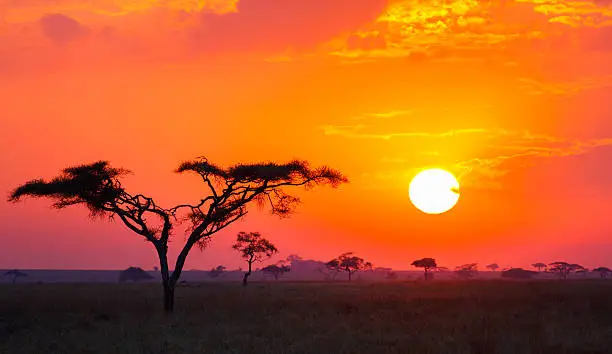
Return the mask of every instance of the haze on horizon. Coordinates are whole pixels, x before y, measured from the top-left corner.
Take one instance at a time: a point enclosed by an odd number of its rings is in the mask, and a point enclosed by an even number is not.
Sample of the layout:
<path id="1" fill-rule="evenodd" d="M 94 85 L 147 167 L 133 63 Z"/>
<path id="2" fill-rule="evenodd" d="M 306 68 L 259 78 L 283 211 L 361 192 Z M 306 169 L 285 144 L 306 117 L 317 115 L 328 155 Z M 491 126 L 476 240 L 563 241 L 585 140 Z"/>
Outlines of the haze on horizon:
<path id="1" fill-rule="evenodd" d="M 88 1 L 0 1 L 0 166 L 0 189 L 6 192 L 29 179 L 53 177 L 63 167 L 103 159 L 135 172 L 126 180 L 128 191 L 150 195 L 163 205 L 195 201 L 201 186 L 197 177 L 173 174 L 180 161 L 203 155 L 221 165 L 264 160 L 283 161 L 299 158 L 340 169 L 352 181 L 336 190 L 324 188 L 298 193 L 304 199 L 296 215 L 283 220 L 255 211 L 217 236 L 204 254 L 194 250 L 184 268 L 206 269 L 221 264 L 237 269 L 243 262 L 230 247 L 238 231 L 260 231 L 282 251 L 277 259 L 292 254 L 325 261 L 349 250 L 384 268 L 409 269 L 412 260 L 434 256 L 442 267 L 474 262 L 526 267 L 532 263 L 565 260 L 589 267 L 610 266 L 612 224 L 608 221 L 611 179 L 612 107 L 608 102 L 612 89 L 612 4 L 608 1 L 521 0 L 494 2 L 467 0 L 416 1 L 330 0 Z M 0 200 L 0 268 L 122 269 L 134 265 L 149 269 L 158 263 L 155 252 L 121 224 L 89 219 L 83 207 L 54 211 L 45 200 L 11 204 Z M 409 181 L 419 169 L 436 166 L 445 168 L 460 178 L 462 197 L 454 209 L 442 215 L 425 215 L 412 206 L 408 198 Z"/>

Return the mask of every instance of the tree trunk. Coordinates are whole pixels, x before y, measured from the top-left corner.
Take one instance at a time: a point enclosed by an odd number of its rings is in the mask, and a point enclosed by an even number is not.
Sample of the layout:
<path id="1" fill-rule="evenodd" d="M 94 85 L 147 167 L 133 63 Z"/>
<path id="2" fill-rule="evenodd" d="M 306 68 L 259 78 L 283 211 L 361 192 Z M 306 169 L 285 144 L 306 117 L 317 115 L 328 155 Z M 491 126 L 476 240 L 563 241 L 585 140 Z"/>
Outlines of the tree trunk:
<path id="1" fill-rule="evenodd" d="M 247 286 L 248 282 L 248 278 L 251 274 L 252 270 L 252 262 L 249 262 L 249 266 L 247 274 L 246 272 L 243 279 L 243 286 Z"/>
<path id="2" fill-rule="evenodd" d="M 173 284 L 164 284 L 164 309 L 165 313 L 169 314 L 174 312 L 174 292 L 175 288 Z"/>
<path id="3" fill-rule="evenodd" d="M 170 276 L 169 271 L 167 256 L 167 245 L 161 245 L 156 247 L 158 254 L 160 262 L 160 270 L 162 278 L 162 282 L 164 295 L 164 311 L 168 314 L 173 313 L 174 309 L 174 293 L 176 281 L 172 279 L 174 279 L 174 272 L 172 277 Z"/>
<path id="4" fill-rule="evenodd" d="M 349 271 L 348 274 L 348 280 L 350 283 L 351 280 L 352 272 Z"/>
<path id="5" fill-rule="evenodd" d="M 428 270 L 426 267 L 424 271 L 425 275 L 424 273 L 425 280 L 426 282 L 429 278 Z"/>

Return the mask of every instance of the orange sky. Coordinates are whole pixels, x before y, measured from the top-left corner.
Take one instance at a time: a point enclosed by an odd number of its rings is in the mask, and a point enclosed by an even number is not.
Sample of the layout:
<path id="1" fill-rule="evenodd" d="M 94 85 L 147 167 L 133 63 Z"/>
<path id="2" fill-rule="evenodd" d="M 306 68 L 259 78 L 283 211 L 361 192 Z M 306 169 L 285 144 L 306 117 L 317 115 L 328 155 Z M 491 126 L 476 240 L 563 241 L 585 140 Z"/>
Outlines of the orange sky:
<path id="1" fill-rule="evenodd" d="M 287 255 L 295 252 L 306 258 L 326 260 L 351 250 L 378 265 L 404 269 L 417 257 L 433 256 L 445 267 L 471 262 L 497 262 L 502 266 L 525 266 L 537 261 L 567 260 L 589 266 L 612 265 L 612 224 L 606 216 L 610 196 L 612 144 L 612 64 L 612 5 L 611 1 L 515 0 L 483 1 L 467 0 L 393 1 L 375 0 L 56 0 L 0 0 L 0 166 L 0 189 L 6 193 L 29 178 L 54 176 L 64 166 L 104 159 L 135 172 L 126 182 L 130 190 L 149 194 L 165 205 L 198 199 L 198 178 L 172 174 L 179 161 L 203 155 L 223 165 L 244 161 L 304 159 L 341 169 L 352 181 L 339 189 L 322 188 L 300 194 L 304 202 L 296 216 L 283 221 L 258 212 L 216 236 L 209 250 L 192 252 L 185 269 L 240 265 L 239 257 L 229 246 L 238 231 L 261 231 Z M 28 201 L 15 205 L 0 200 L 0 268 L 123 268 L 133 265 L 150 268 L 158 263 L 154 250 L 120 224 L 88 220 L 85 209 L 51 210 L 49 201 Z M 462 183 L 462 196 L 455 210 L 433 217 L 418 212 L 407 199 L 408 184 L 415 171 L 426 166 L 440 166 L 456 173 Z"/>

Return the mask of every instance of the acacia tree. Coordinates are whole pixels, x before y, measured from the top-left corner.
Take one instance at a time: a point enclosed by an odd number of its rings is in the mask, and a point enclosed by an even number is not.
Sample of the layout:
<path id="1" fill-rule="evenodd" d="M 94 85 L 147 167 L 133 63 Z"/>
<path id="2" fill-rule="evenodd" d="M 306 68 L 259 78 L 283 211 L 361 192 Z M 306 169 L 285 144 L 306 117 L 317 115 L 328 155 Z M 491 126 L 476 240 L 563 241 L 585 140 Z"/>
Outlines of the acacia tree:
<path id="1" fill-rule="evenodd" d="M 533 276 L 537 274 L 537 272 L 520 268 L 510 268 L 510 269 L 502 271 L 501 277 L 505 278 L 514 279 L 529 279 L 533 277 Z"/>
<path id="2" fill-rule="evenodd" d="M 593 271 L 599 273 L 601 279 L 607 278 L 608 275 L 612 273 L 612 270 L 606 267 L 600 267 L 593 269 Z"/>
<path id="3" fill-rule="evenodd" d="M 220 266 L 214 267 L 208 272 L 209 277 L 213 278 L 217 278 L 223 274 L 225 272 L 226 268 L 226 267 L 222 265 L 218 265 Z"/>
<path id="4" fill-rule="evenodd" d="M 286 188 L 296 186 L 313 187 L 317 185 L 329 185 L 335 187 L 348 181 L 341 173 L 328 167 L 311 168 L 306 161 L 294 161 L 283 164 L 273 163 L 239 164 L 223 168 L 208 162 L 204 157 L 181 163 L 177 169 L 177 173 L 194 173 L 200 176 L 205 186 L 204 192 L 196 203 L 179 205 L 169 208 L 160 207 L 150 196 L 129 193 L 122 185 L 121 178 L 130 172 L 124 169 L 111 167 L 108 161 L 100 161 L 89 164 L 66 168 L 56 177 L 47 181 L 40 179 L 31 180 L 13 190 L 8 201 L 19 202 L 23 197 L 46 198 L 54 200 L 53 206 L 60 209 L 75 205 L 82 205 L 88 208 L 91 216 L 105 216 L 119 219 L 132 231 L 151 243 L 158 254 L 164 294 L 164 310 L 171 313 L 174 308 L 174 291 L 189 253 L 196 245 L 203 250 L 213 235 L 247 215 L 247 206 L 253 202 L 262 207 L 268 204 L 273 214 L 283 217 L 290 215 L 300 200 L 286 192 Z M 175 263 L 174 270 L 170 273 L 167 253 L 168 245 L 176 225 L 183 222 L 187 223 L 185 238 Z"/>
<path id="5" fill-rule="evenodd" d="M 477 275 L 478 273 L 477 267 L 477 263 L 473 263 L 469 264 L 465 264 L 457 267 L 456 268 L 454 272 L 458 277 L 466 279 L 471 278 Z"/>
<path id="6" fill-rule="evenodd" d="M 348 273 L 348 280 L 351 281 L 353 274 L 361 270 L 372 269 L 372 265 L 370 262 L 366 262 L 364 259 L 353 255 L 353 252 L 346 252 L 339 256 L 326 263 L 326 268 L 331 271 L 338 273 L 343 271 Z"/>
<path id="7" fill-rule="evenodd" d="M 542 270 L 547 268 L 547 265 L 544 263 L 539 262 L 537 263 L 532 264 L 532 267 L 536 268 L 540 273 Z"/>
<path id="8" fill-rule="evenodd" d="M 567 280 L 569 273 L 575 272 L 586 269 L 584 267 L 578 264 L 570 264 L 566 262 L 557 261 L 549 264 L 549 268 L 548 271 L 552 273 L 556 273 L 565 280 Z"/>
<path id="9" fill-rule="evenodd" d="M 278 252 L 277 248 L 268 240 L 262 237 L 261 233 L 255 232 L 248 233 L 244 232 L 240 232 L 237 236 L 236 243 L 231 247 L 240 252 L 242 257 L 248 262 L 248 270 L 245 274 L 243 280 L 243 286 L 247 286 L 248 278 L 252 273 L 252 265 L 256 262 L 261 262 L 265 259 L 269 258 L 273 255 Z"/>
<path id="10" fill-rule="evenodd" d="M 270 274 L 277 280 L 284 274 L 291 271 L 290 265 L 286 265 L 284 261 L 281 261 L 276 264 L 269 265 L 261 269 L 261 271 L 265 274 Z"/>
<path id="11" fill-rule="evenodd" d="M 419 268 L 423 268 L 424 270 L 424 276 L 426 281 L 430 279 L 430 271 L 433 270 L 437 269 L 437 264 L 435 259 L 433 258 L 425 258 L 417 260 L 416 260 L 411 263 L 412 266 Z"/>
<path id="12" fill-rule="evenodd" d="M 5 276 L 10 276 L 12 279 L 12 283 L 14 284 L 16 283 L 18 278 L 25 277 L 27 277 L 27 274 L 20 271 L 16 269 L 12 269 L 14 270 L 10 270 L 4 273 Z"/>
<path id="13" fill-rule="evenodd" d="M 488 265 L 487 264 L 486 268 L 492 270 L 490 271 L 494 271 L 495 272 L 498 268 L 499 270 L 499 265 L 497 263 L 493 263 Z"/>

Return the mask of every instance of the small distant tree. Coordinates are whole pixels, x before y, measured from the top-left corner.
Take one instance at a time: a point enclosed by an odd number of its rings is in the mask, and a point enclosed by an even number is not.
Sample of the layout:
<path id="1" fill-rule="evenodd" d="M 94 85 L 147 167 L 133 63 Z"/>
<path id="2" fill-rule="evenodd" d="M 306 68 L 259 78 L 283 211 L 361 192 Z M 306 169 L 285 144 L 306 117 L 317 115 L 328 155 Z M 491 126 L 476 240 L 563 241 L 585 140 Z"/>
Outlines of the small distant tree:
<path id="1" fill-rule="evenodd" d="M 537 272 L 520 268 L 513 268 L 506 270 L 502 271 L 501 277 L 505 278 L 514 279 L 529 279 L 533 277 Z"/>
<path id="2" fill-rule="evenodd" d="M 389 271 L 388 273 L 387 271 L 386 278 L 388 280 L 394 280 L 398 279 L 398 277 L 397 273 L 393 271 Z"/>
<path id="3" fill-rule="evenodd" d="M 346 252 L 339 256 L 326 263 L 326 268 L 334 272 L 338 273 L 343 271 L 348 273 L 348 280 L 351 281 L 353 274 L 359 271 L 364 270 L 372 269 L 372 265 L 370 262 L 366 262 L 364 259 L 353 255 L 353 252 Z"/>
<path id="4" fill-rule="evenodd" d="M 419 268 L 423 268 L 424 270 L 424 276 L 426 281 L 430 279 L 430 271 L 434 270 L 437 268 L 437 264 L 435 259 L 433 258 L 425 258 L 417 260 L 416 260 L 411 263 L 412 266 Z"/>
<path id="5" fill-rule="evenodd" d="M 448 272 L 449 270 L 449 268 L 447 267 L 440 266 L 435 269 L 436 272 Z"/>
<path id="6" fill-rule="evenodd" d="M 537 272 L 541 272 L 544 268 L 544 271 L 547 267 L 548 266 L 544 263 L 539 262 L 537 263 L 532 264 L 532 267 L 536 268 L 539 271 Z"/>
<path id="7" fill-rule="evenodd" d="M 585 267 L 578 269 L 574 272 L 578 275 L 583 276 L 581 277 L 586 277 L 589 271 L 588 268 L 583 268 Z"/>
<path id="8" fill-rule="evenodd" d="M 263 238 L 261 234 L 257 232 L 252 232 L 248 233 L 244 232 L 240 232 L 237 236 L 236 243 L 231 247 L 240 252 L 242 258 L 246 260 L 248 264 L 248 270 L 245 274 L 243 280 L 243 286 L 247 286 L 248 278 L 252 273 L 252 267 L 253 263 L 262 261 L 271 257 L 278 252 L 277 248 L 269 241 L 267 239 Z"/>
<path id="9" fill-rule="evenodd" d="M 151 275 L 139 267 L 130 267 L 120 272 L 119 281 L 121 283 L 129 281 L 136 282 L 140 281 L 154 279 Z"/>
<path id="10" fill-rule="evenodd" d="M 548 272 L 555 273 L 559 275 L 562 279 L 567 280 L 569 274 L 575 272 L 585 269 L 585 268 L 578 264 L 571 264 L 566 262 L 558 261 L 549 264 Z"/>
<path id="11" fill-rule="evenodd" d="M 218 278 L 223 274 L 225 273 L 226 267 L 221 265 L 214 267 L 208 272 L 209 277 L 214 279 Z"/>
<path id="12" fill-rule="evenodd" d="M 593 272 L 599 273 L 600 278 L 604 279 L 608 277 L 608 275 L 612 273 L 612 270 L 606 267 L 599 267 L 594 269 L 593 268 Z"/>
<path id="13" fill-rule="evenodd" d="M 260 270 L 265 274 L 269 274 L 271 275 L 277 280 L 283 275 L 291 270 L 290 266 L 285 264 L 286 263 L 282 261 L 275 264 L 266 266 Z"/>
<path id="14" fill-rule="evenodd" d="M 4 273 L 5 276 L 10 276 L 13 284 L 15 284 L 16 283 L 18 278 L 26 277 L 28 276 L 27 274 L 16 269 L 12 269 L 14 270 L 10 270 Z"/>
<path id="15" fill-rule="evenodd" d="M 478 274 L 477 265 L 477 263 L 472 263 L 470 264 L 466 264 L 456 267 L 454 273 L 459 277 L 464 279 L 468 279 L 474 277 Z"/>
<path id="16" fill-rule="evenodd" d="M 495 271 L 500 268 L 498 264 L 497 263 L 494 263 L 487 265 L 486 268 L 492 271 Z"/>
<path id="17" fill-rule="evenodd" d="M 335 258 L 326 263 L 325 266 L 326 273 L 323 272 L 323 269 L 320 269 L 321 272 L 325 274 L 327 278 L 328 278 L 334 281 L 337 276 L 342 270 L 340 267 L 340 262 L 339 260 Z"/>

